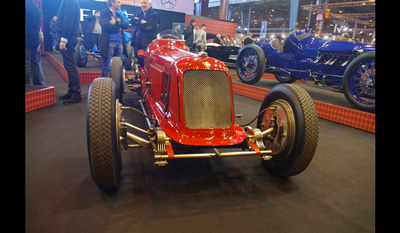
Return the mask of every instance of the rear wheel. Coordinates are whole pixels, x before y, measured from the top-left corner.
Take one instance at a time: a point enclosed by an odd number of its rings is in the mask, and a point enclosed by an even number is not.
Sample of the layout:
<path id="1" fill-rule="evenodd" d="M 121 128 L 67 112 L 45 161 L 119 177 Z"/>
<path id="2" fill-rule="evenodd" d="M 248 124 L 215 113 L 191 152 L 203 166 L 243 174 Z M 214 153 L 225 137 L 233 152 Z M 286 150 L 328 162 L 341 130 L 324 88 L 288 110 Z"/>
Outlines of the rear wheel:
<path id="1" fill-rule="evenodd" d="M 113 190 L 118 188 L 120 182 L 122 169 L 121 160 L 121 150 L 119 126 L 120 114 L 116 97 L 116 87 L 114 82 L 109 78 L 96 78 L 90 87 L 88 97 L 87 122 L 87 138 L 89 162 L 93 179 L 98 188 L 104 190 Z"/>
<path id="2" fill-rule="evenodd" d="M 132 70 L 134 66 L 135 62 L 135 60 L 134 47 L 130 45 L 132 44 L 130 43 L 128 43 L 127 46 L 127 56 L 125 60 L 125 69 L 128 70 Z"/>
<path id="3" fill-rule="evenodd" d="M 79 36 L 77 44 L 75 47 L 75 61 L 78 67 L 85 67 L 87 63 L 86 49 L 84 48 L 86 47 L 85 44 L 84 40 L 80 37 Z"/>
<path id="4" fill-rule="evenodd" d="M 122 101 L 124 90 L 124 85 L 123 74 L 124 72 L 122 62 L 122 58 L 118 56 L 114 56 L 111 61 L 111 65 L 110 76 L 113 81 L 114 81 L 117 88 L 117 94 L 118 92 L 117 98 L 118 98 L 120 103 L 122 103 Z"/>
<path id="5" fill-rule="evenodd" d="M 301 87 L 291 84 L 274 86 L 266 96 L 261 105 L 260 112 L 266 110 L 263 114 L 259 116 L 257 126 L 262 132 L 273 126 L 276 129 L 265 139 L 264 143 L 267 149 L 272 151 L 272 159 L 263 161 L 263 166 L 274 175 L 284 177 L 296 175 L 300 173 L 306 169 L 310 163 L 314 155 L 318 143 L 319 125 L 316 109 L 312 99 L 308 93 Z"/>

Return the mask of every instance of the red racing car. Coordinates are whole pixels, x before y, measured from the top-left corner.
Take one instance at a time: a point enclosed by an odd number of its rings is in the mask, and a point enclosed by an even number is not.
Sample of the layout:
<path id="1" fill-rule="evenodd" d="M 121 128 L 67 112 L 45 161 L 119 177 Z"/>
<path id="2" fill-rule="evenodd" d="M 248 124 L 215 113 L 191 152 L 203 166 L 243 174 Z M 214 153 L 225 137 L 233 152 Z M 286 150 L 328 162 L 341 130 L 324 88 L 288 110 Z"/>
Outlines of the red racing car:
<path id="1" fill-rule="evenodd" d="M 253 119 L 257 121 L 257 129 L 250 126 L 241 126 L 235 123 L 235 117 L 231 77 L 226 66 L 220 61 L 203 54 L 191 53 L 184 42 L 170 34 L 163 34 L 144 50 L 138 51 L 138 56 L 145 59 L 144 67 L 136 67 L 134 76 L 125 77 L 120 57 L 112 60 L 111 78 L 96 78 L 90 86 L 88 97 L 87 122 L 87 132 L 88 154 L 92 178 L 100 190 L 113 190 L 119 187 L 122 172 L 121 155 L 122 149 L 146 148 L 154 158 L 154 165 L 166 166 L 171 159 L 240 156 L 256 156 L 260 158 L 264 166 L 271 174 L 282 177 L 297 175 L 306 169 L 312 160 L 318 143 L 319 125 L 315 106 L 309 94 L 299 86 L 282 84 L 271 89 L 261 104 L 259 114 Z M 141 98 L 142 113 L 147 120 L 148 128 L 143 129 L 135 125 L 135 122 L 128 123 L 122 116 L 123 111 L 139 110 L 121 104 L 124 82 L 128 82 L 128 88 L 137 92 Z M 179 152 L 183 147 L 184 153 Z"/>

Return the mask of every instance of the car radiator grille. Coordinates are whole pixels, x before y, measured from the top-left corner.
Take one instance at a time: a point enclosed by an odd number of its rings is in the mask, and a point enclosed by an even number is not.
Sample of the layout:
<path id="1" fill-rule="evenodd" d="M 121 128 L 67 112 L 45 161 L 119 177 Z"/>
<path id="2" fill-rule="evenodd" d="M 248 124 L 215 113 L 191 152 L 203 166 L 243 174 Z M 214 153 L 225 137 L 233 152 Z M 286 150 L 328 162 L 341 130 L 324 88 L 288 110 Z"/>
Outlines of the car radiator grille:
<path id="1" fill-rule="evenodd" d="M 194 129 L 215 128 L 229 128 L 232 122 L 231 113 L 231 100 L 228 75 L 225 72 L 212 70 L 186 70 L 183 75 L 183 89 L 184 111 L 185 121 L 186 127 Z"/>

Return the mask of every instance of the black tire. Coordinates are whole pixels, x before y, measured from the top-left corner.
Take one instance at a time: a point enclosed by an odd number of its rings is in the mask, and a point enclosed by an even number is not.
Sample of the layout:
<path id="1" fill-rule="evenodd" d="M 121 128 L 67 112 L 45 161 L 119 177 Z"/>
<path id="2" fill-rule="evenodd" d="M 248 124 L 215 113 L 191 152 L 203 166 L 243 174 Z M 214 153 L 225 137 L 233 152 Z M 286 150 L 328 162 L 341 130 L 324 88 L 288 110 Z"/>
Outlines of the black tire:
<path id="1" fill-rule="evenodd" d="M 114 56 L 111 60 L 111 64 L 110 75 L 111 79 L 115 82 L 117 89 L 118 93 L 117 98 L 118 98 L 120 103 L 122 103 L 123 94 L 124 92 L 124 88 L 123 71 L 122 58 L 117 56 Z"/>
<path id="2" fill-rule="evenodd" d="M 236 64 L 236 71 L 239 78 L 243 83 L 250 84 L 255 84 L 260 80 L 264 73 L 266 66 L 266 62 L 265 55 L 262 49 L 258 45 L 254 44 L 248 44 L 241 49 L 237 57 Z M 254 58 L 253 62 L 244 61 L 250 57 L 245 58 L 249 53 L 253 54 L 252 58 Z"/>
<path id="3" fill-rule="evenodd" d="M 78 67 L 85 67 L 87 63 L 87 59 L 86 50 L 85 51 L 86 46 L 84 40 L 80 37 L 79 36 L 77 44 L 75 47 L 75 61 Z"/>
<path id="4" fill-rule="evenodd" d="M 109 78 L 96 78 L 91 85 L 88 94 L 87 121 L 87 135 L 88 155 L 92 178 L 99 189 L 106 190 L 114 190 L 118 188 L 120 182 L 122 169 L 121 158 L 121 151 L 118 122 L 118 117 L 116 105 L 116 87 L 114 82 Z"/>
<path id="5" fill-rule="evenodd" d="M 130 43 L 128 43 L 127 46 L 127 56 L 125 60 L 125 69 L 128 70 L 132 70 L 134 66 L 135 55 L 134 52 L 134 47 L 130 45 L 132 44 Z"/>
<path id="6" fill-rule="evenodd" d="M 264 142 L 266 149 L 272 149 L 272 159 L 263 161 L 263 166 L 272 174 L 281 177 L 287 177 L 296 175 L 304 171 L 310 163 L 314 155 L 318 143 L 319 125 L 316 108 L 312 99 L 308 93 L 302 88 L 293 84 L 278 85 L 271 89 L 264 99 L 260 108 L 260 112 L 267 108 L 278 106 L 280 110 L 276 112 L 278 125 L 277 127 L 280 131 L 277 135 L 283 135 L 280 133 L 285 133 L 284 137 L 277 137 L 272 143 L 268 138 Z M 257 127 L 263 131 L 269 128 L 274 111 L 267 110 L 258 118 Z M 287 118 L 287 125 L 281 118 Z"/>
<path id="7" fill-rule="evenodd" d="M 281 83 L 288 83 L 286 84 L 292 83 L 296 81 L 296 78 L 292 76 L 275 75 L 274 75 L 277 80 Z"/>
<path id="8" fill-rule="evenodd" d="M 371 112 L 375 112 L 375 51 L 371 52 L 368 52 L 357 57 L 353 60 L 351 62 L 346 69 L 344 73 L 343 86 L 343 91 L 347 100 L 354 106 L 365 111 Z M 350 85 L 351 79 L 351 75 L 355 73 L 358 75 L 359 73 L 355 71 L 357 71 L 360 66 L 364 66 L 364 68 L 359 70 L 373 73 L 372 78 L 370 77 L 366 78 L 370 84 L 367 86 L 364 82 L 365 87 L 364 88 L 368 91 L 373 92 L 373 102 L 368 104 L 366 102 L 362 103 L 363 100 L 361 95 L 363 95 L 362 91 L 359 95 L 353 95 L 351 89 Z M 365 64 L 369 61 L 372 66 L 369 72 L 365 67 L 369 66 Z M 353 85 L 359 86 L 363 80 L 361 78 L 360 81 Z M 369 101 L 372 99 L 366 98 L 364 99 Z M 353 87 L 353 92 L 356 90 Z"/>

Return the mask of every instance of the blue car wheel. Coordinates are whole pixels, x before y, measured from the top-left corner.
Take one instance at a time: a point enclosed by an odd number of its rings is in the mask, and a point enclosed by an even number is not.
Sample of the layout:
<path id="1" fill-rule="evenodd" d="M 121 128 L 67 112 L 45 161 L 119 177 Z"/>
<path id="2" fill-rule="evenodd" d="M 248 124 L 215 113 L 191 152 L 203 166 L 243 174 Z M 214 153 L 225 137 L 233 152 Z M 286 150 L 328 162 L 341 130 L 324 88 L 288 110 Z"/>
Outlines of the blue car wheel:
<path id="1" fill-rule="evenodd" d="M 86 49 L 84 48 L 86 47 L 83 38 L 79 37 L 78 40 L 77 44 L 75 47 L 75 61 L 78 67 L 85 67 L 87 63 Z"/>
<path id="2" fill-rule="evenodd" d="M 253 84 L 259 81 L 264 73 L 266 65 L 265 55 L 262 49 L 258 45 L 254 44 L 249 44 L 241 49 L 237 57 L 236 64 L 236 71 L 238 76 L 241 81 L 247 84 Z"/>
<path id="3" fill-rule="evenodd" d="M 375 111 L 376 98 L 375 95 L 375 89 L 376 85 L 375 80 L 376 65 L 375 58 L 375 52 L 369 52 L 359 56 L 350 63 L 345 72 L 344 79 L 343 87 L 344 93 L 348 101 L 355 106 L 363 110 L 369 111 L 371 112 Z"/>

